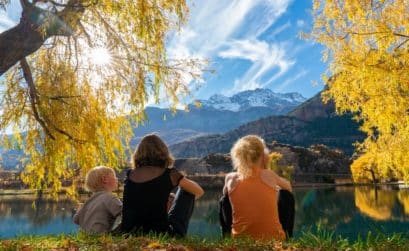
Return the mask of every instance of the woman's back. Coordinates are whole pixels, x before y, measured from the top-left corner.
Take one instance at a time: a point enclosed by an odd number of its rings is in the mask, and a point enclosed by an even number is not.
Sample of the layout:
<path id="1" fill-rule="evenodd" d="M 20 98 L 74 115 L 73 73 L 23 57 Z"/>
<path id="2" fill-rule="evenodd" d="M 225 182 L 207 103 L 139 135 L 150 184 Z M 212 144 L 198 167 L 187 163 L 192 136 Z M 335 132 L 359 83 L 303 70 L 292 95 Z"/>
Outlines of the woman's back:
<path id="1" fill-rule="evenodd" d="M 237 179 L 233 188 L 229 191 L 229 195 L 232 207 L 232 214 L 233 218 L 232 231 L 233 236 L 250 236 L 256 239 L 269 239 L 273 238 L 282 240 L 285 239 L 285 234 L 279 221 L 277 201 L 278 194 L 278 190 L 267 184 L 262 179 L 258 171 L 254 176 L 244 179 Z"/>
<path id="2" fill-rule="evenodd" d="M 177 171 L 173 169 L 156 167 L 139 167 L 130 172 L 125 182 L 123 198 L 123 211 L 122 230 L 126 232 L 139 231 L 146 233 L 150 231 L 159 232 L 167 232 L 169 225 L 168 220 L 167 203 L 170 192 L 177 186 L 179 181 L 183 176 Z"/>

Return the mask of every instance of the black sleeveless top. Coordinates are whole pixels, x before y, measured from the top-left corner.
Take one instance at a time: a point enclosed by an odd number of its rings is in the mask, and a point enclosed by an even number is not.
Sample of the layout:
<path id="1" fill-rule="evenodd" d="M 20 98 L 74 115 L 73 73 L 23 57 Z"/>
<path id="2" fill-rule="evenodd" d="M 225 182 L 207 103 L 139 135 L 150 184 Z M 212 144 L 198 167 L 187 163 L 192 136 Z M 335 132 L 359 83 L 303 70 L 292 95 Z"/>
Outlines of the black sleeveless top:
<path id="1" fill-rule="evenodd" d="M 130 171 L 128 171 L 124 186 L 123 199 L 122 221 L 122 225 L 121 227 L 123 232 L 136 232 L 147 233 L 152 231 L 158 233 L 166 233 L 169 229 L 167 207 L 168 198 L 170 193 L 179 183 L 179 182 L 184 176 L 174 169 L 165 168 L 165 171 L 159 176 L 145 182 L 135 182 L 130 179 L 129 176 Z"/>

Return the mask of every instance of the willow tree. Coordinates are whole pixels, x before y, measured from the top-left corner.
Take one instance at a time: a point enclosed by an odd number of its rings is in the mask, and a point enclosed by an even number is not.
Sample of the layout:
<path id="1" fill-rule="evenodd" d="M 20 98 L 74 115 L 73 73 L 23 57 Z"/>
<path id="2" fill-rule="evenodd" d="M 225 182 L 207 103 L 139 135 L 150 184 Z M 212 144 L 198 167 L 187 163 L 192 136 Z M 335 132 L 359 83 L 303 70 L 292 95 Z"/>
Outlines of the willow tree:
<path id="1" fill-rule="evenodd" d="M 115 167 L 123 165 L 132 131 L 129 116 L 137 122 L 144 119 L 144 108 L 149 97 L 158 102 L 165 99 L 173 109 L 179 103 L 180 97 L 189 94 L 191 80 L 200 78 L 200 70 L 203 66 L 202 61 L 185 58 L 168 58 L 165 43 L 169 31 L 178 29 L 185 20 L 188 9 L 185 0 L 41 0 L 36 1 L 20 0 L 22 11 L 20 22 L 14 27 L 0 34 L 0 73 L 3 77 L 0 88 L 1 92 L 0 129 L 4 133 L 9 126 L 14 128 L 14 141 L 4 136 L 3 143 L 10 146 L 20 145 L 28 157 L 24 162 L 25 168 L 22 179 L 33 188 L 41 189 L 50 188 L 55 192 L 62 188 L 62 181 L 83 176 L 88 169 L 96 165 L 109 165 Z M 10 0 L 0 0 L 0 7 L 7 9 Z M 76 191 L 74 185 L 70 192 Z"/>
<path id="2" fill-rule="evenodd" d="M 325 45 L 324 60 L 329 60 L 329 67 L 328 72 L 324 74 L 324 80 L 328 86 L 328 90 L 323 93 L 324 100 L 334 99 L 338 113 L 351 112 L 356 115 L 356 119 L 362 122 L 362 130 L 369 136 L 357 146 L 357 151 L 361 154 L 362 162 L 359 158 L 352 169 L 355 180 L 360 180 L 374 173 L 378 174 L 380 179 L 386 179 L 395 178 L 409 181 L 409 43 L 409 2 L 404 0 L 315 0 L 313 6 L 314 24 L 311 36 L 318 42 Z"/>

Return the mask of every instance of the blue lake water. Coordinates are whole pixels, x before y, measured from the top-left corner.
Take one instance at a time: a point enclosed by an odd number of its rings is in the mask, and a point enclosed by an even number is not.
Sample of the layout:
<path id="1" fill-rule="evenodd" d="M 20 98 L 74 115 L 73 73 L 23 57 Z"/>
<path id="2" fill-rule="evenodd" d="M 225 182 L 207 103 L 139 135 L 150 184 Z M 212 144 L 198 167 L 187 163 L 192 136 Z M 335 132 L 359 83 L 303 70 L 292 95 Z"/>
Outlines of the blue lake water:
<path id="1" fill-rule="evenodd" d="M 359 236 L 366 236 L 369 231 L 373 233 L 402 233 L 409 236 L 409 190 L 400 190 L 394 187 L 384 187 L 375 189 L 374 187 L 337 187 L 316 189 L 308 188 L 298 188 L 294 191 L 296 202 L 296 213 L 294 234 L 298 237 L 303 231 L 314 230 L 318 225 L 322 229 L 334 232 L 350 239 L 355 239 Z M 68 199 L 61 198 L 57 201 L 46 198 L 38 201 L 36 207 L 31 206 L 35 200 L 32 196 L 22 195 L 16 196 L 0 195 L 0 238 L 9 238 L 21 235 L 36 235 L 74 233 L 78 231 L 78 227 L 71 222 L 72 209 L 76 208 L 76 204 Z M 194 213 L 189 226 L 189 234 L 203 236 L 209 238 L 218 238 L 220 235 L 218 223 L 218 200 L 221 190 L 207 191 L 204 197 L 197 201 Z"/>

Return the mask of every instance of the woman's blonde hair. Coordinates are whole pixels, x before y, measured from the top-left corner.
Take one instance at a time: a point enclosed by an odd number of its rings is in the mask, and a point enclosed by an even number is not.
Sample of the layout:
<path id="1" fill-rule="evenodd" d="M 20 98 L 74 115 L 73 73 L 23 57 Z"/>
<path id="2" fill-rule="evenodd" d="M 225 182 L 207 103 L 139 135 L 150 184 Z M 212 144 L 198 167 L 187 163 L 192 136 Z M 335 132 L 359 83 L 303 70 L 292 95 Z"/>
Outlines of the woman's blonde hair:
<path id="1" fill-rule="evenodd" d="M 141 141 L 138 145 L 132 157 L 132 163 L 133 167 L 151 166 L 168 167 L 172 166 L 174 162 L 174 159 L 165 143 L 155 134 L 150 134 L 143 137 Z"/>
<path id="2" fill-rule="evenodd" d="M 260 159 L 265 153 L 267 148 L 266 147 L 263 139 L 256 135 L 249 135 L 239 139 L 234 145 L 231 150 L 231 155 L 233 167 L 243 178 L 247 178 L 253 176 L 253 167 Z"/>
<path id="3" fill-rule="evenodd" d="M 103 166 L 97 166 L 88 171 L 85 178 L 85 189 L 88 191 L 92 192 L 96 192 L 104 190 L 103 177 L 103 176 L 111 174 L 115 175 L 115 173 L 113 169 L 109 167 Z"/>

